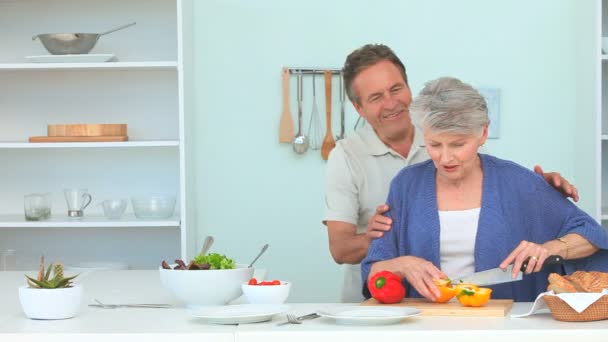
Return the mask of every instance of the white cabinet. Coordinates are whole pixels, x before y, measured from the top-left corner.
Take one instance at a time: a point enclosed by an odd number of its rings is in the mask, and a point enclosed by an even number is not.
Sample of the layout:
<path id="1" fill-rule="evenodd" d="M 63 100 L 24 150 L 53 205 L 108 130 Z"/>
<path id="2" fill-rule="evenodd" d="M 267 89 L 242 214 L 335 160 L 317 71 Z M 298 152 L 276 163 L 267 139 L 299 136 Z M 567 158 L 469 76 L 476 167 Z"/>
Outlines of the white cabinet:
<path id="1" fill-rule="evenodd" d="M 598 98 L 597 110 L 598 116 L 597 123 L 598 127 L 597 132 L 597 136 L 599 147 L 599 162 L 596 164 L 599 169 L 597 182 L 601 191 L 598 191 L 597 200 L 600 204 L 598 214 L 604 226 L 608 221 L 608 54 L 604 53 L 602 47 L 602 37 L 608 37 L 608 0 L 596 0 L 598 17 L 597 57 L 596 68 L 599 71 L 596 88 L 598 89 L 597 99 Z"/>
<path id="2" fill-rule="evenodd" d="M 121 261 L 135 268 L 156 268 L 162 259 L 186 258 L 193 255 L 195 234 L 192 213 L 188 212 L 192 198 L 187 189 L 189 151 L 186 147 L 191 108 L 186 100 L 191 83 L 191 0 L 0 0 L 0 118 L 0 180 L 0 250 L 15 249 L 21 266 L 28 267 L 41 252 L 70 264 L 81 261 L 112 262 Z M 32 36 L 41 33 L 66 32 L 84 32 L 97 33 L 134 21 L 137 25 L 101 37 L 90 54 L 114 54 L 117 60 L 103 63 L 34 63 L 26 61 L 25 56 L 49 55 L 39 41 L 32 41 Z M 46 136 L 46 125 L 62 123 L 128 123 L 129 142 L 74 143 L 27 143 L 28 136 Z M 134 218 L 130 202 L 125 217 L 119 220 L 106 220 L 97 204 L 105 199 L 122 198 L 155 193 L 174 194 L 177 199 L 175 215 L 168 219 L 148 221 Z M 25 221 L 23 215 L 23 195 L 33 192 L 51 192 L 53 200 L 51 220 L 37 222 Z M 94 200 L 82 220 L 68 219 L 63 188 L 87 187 Z"/>

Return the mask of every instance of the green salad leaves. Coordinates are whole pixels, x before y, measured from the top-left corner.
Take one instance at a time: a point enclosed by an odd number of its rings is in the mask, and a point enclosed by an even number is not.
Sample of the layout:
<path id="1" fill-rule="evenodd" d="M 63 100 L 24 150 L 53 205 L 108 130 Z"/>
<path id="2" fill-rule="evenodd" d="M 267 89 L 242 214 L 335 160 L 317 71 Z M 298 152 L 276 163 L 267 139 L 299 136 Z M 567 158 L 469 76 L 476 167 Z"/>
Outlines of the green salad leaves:
<path id="1" fill-rule="evenodd" d="M 211 270 L 218 269 L 234 269 L 236 266 L 234 261 L 224 255 L 217 253 L 210 253 L 206 255 L 200 254 L 194 257 L 193 261 L 198 264 L 209 264 Z"/>

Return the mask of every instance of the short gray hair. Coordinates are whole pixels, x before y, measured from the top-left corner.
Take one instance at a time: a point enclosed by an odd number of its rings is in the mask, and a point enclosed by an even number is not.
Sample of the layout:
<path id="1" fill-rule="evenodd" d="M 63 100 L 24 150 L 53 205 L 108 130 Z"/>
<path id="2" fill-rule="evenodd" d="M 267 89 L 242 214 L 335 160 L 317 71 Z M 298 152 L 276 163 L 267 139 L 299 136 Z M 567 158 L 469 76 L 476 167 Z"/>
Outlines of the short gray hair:
<path id="1" fill-rule="evenodd" d="M 487 104 L 483 96 L 470 85 L 452 77 L 444 77 L 427 82 L 410 106 L 410 111 L 413 120 L 418 127 L 440 133 L 481 134 L 483 127 L 489 123 Z"/>

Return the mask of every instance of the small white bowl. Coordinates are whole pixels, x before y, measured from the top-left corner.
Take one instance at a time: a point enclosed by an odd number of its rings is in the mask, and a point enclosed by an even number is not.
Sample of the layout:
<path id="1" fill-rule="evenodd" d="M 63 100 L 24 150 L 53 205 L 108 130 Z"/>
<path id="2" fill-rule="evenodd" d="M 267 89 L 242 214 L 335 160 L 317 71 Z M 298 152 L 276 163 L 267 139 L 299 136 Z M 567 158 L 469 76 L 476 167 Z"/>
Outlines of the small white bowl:
<path id="1" fill-rule="evenodd" d="M 281 285 L 249 285 L 248 283 L 244 283 L 241 285 L 244 296 L 248 303 L 253 304 L 283 304 L 288 298 L 291 286 L 291 282 L 285 281 L 281 281 Z"/>
<path id="2" fill-rule="evenodd" d="M 109 219 L 119 219 L 124 213 L 126 209 L 127 205 L 127 200 L 123 199 L 114 199 L 110 200 L 105 200 L 99 204 L 102 206 L 105 217 Z"/>

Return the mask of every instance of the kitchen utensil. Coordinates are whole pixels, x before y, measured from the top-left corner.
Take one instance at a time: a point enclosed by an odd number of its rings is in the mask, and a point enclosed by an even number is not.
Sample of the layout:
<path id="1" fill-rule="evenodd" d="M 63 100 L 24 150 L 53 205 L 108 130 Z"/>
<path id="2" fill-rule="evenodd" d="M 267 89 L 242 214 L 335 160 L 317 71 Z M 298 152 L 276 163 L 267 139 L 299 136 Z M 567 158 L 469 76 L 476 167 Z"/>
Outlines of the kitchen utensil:
<path id="1" fill-rule="evenodd" d="M 509 265 L 505 270 L 498 268 L 491 269 L 479 272 L 477 272 L 465 277 L 455 279 L 451 280 L 453 284 L 466 283 L 474 284 L 480 286 L 486 286 L 503 283 L 518 281 L 522 279 L 522 275 L 525 271 L 528 265 L 529 258 L 522 265 L 520 271 L 515 279 L 512 276 L 513 265 Z M 563 264 L 563 257 L 556 255 L 551 255 L 543 262 L 543 268 L 549 266 Z"/>
<path id="2" fill-rule="evenodd" d="M 302 316 L 296 317 L 292 314 L 288 314 L 286 315 L 287 321 L 283 322 L 277 324 L 277 326 L 280 326 L 288 324 L 301 324 L 303 320 L 315 319 L 321 317 L 319 314 L 315 313 L 311 313 L 311 314 L 304 315 Z"/>
<path id="3" fill-rule="evenodd" d="M 302 131 L 302 96 L 303 87 L 302 86 L 302 77 L 301 73 L 297 73 L 297 91 L 298 113 L 298 130 L 296 135 L 293 141 L 293 150 L 298 154 L 302 154 L 307 151 L 309 146 L 309 142 L 308 138 Z"/>
<path id="4" fill-rule="evenodd" d="M 65 189 L 64 194 L 68 207 L 68 217 L 82 217 L 84 209 L 90 204 L 92 200 L 92 196 L 89 194 L 87 189 Z"/>
<path id="5" fill-rule="evenodd" d="M 317 311 L 320 316 L 334 320 L 337 324 L 352 325 L 377 325 L 398 324 L 407 318 L 420 315 L 421 311 L 418 309 L 407 307 L 385 306 L 380 307 L 347 305 L 341 306 L 331 307 Z"/>
<path id="6" fill-rule="evenodd" d="M 51 137 L 45 136 L 32 136 L 27 140 L 31 143 L 43 143 L 66 142 L 116 142 L 129 141 L 127 136 L 71 136 L 55 136 Z"/>
<path id="7" fill-rule="evenodd" d="M 457 301 L 453 300 L 443 304 L 431 302 L 424 298 L 405 298 L 399 303 L 389 305 L 392 306 L 399 306 L 412 307 L 422 311 L 421 316 L 487 316 L 504 317 L 510 310 L 513 304 L 513 300 L 509 299 L 490 299 L 484 306 L 478 307 L 466 307 L 462 305 Z M 387 306 L 372 298 L 360 303 L 364 306 L 374 306 L 372 305 Z"/>
<path id="8" fill-rule="evenodd" d="M 331 109 L 332 101 L 331 97 L 332 93 L 332 72 L 327 70 L 324 72 L 325 88 L 326 112 L 326 133 L 322 144 L 321 151 L 322 159 L 327 160 L 330 152 L 335 146 L 335 142 L 333 136 L 331 125 Z"/>
<path id="9" fill-rule="evenodd" d="M 340 109 L 340 120 L 341 124 L 340 133 L 337 137 L 336 135 L 336 141 L 344 138 L 345 130 L 345 91 L 344 86 L 343 73 L 340 73 L 339 83 L 339 87 Z"/>
<path id="10" fill-rule="evenodd" d="M 127 136 L 127 124 L 49 124 L 47 127 L 47 137 L 58 136 L 63 137 L 70 136 L 75 136 L 79 137 L 86 136 Z"/>
<path id="11" fill-rule="evenodd" d="M 49 33 L 39 34 L 32 37 L 32 40 L 39 39 L 48 52 L 54 55 L 77 54 L 85 54 L 91 51 L 101 36 L 127 28 L 136 24 L 135 22 L 129 24 L 123 25 L 98 34 L 94 33 Z"/>
<path id="12" fill-rule="evenodd" d="M 207 236 L 204 241 L 200 252 L 199 255 L 206 255 L 208 251 L 214 242 L 214 240 L 213 236 Z"/>
<path id="13" fill-rule="evenodd" d="M 137 218 L 149 219 L 154 218 L 167 218 L 172 216 L 174 212 L 176 204 L 176 200 L 175 196 L 169 195 L 151 195 L 149 196 L 145 196 L 133 197 L 131 198 L 134 214 Z"/>
<path id="14" fill-rule="evenodd" d="M 94 299 L 94 301 L 99 304 L 90 304 L 87 306 L 94 307 L 99 307 L 107 309 L 126 308 L 171 308 L 171 305 L 167 304 L 105 304 L 96 299 Z"/>
<path id="15" fill-rule="evenodd" d="M 199 306 L 224 305 L 236 299 L 242 295 L 242 289 L 241 285 L 251 279 L 254 273 L 254 268 L 251 268 L 244 264 L 237 264 L 235 269 L 196 270 L 186 270 L 164 269 L 160 265 L 159 270 L 161 283 L 175 298 L 192 308 Z M 177 264 L 171 264 L 169 267 L 174 268 Z"/>
<path id="16" fill-rule="evenodd" d="M 286 317 L 287 321 L 278 324 L 276 325 L 280 326 L 288 324 L 301 324 L 303 323 L 299 320 L 297 318 L 294 314 L 287 314 Z"/>
<path id="17" fill-rule="evenodd" d="M 190 311 L 193 316 L 203 320 L 207 323 L 220 324 L 238 324 L 255 323 L 269 321 L 275 316 L 286 312 L 289 310 L 289 306 L 285 305 L 272 305 L 266 304 L 262 305 L 248 304 L 243 305 L 209 306 L 204 306 L 192 308 Z"/>
<path id="18" fill-rule="evenodd" d="M 32 194 L 28 194 L 24 196 L 24 213 L 26 221 L 35 221 L 44 220 L 50 218 L 51 212 L 51 206 L 50 193 L 34 193 Z"/>
<path id="19" fill-rule="evenodd" d="M 246 301 L 251 304 L 281 304 L 285 302 L 289 295 L 291 287 L 291 282 L 285 281 L 280 281 L 280 285 L 249 285 L 249 283 L 243 283 L 241 286 Z"/>
<path id="20" fill-rule="evenodd" d="M 115 54 L 98 54 L 58 55 L 54 55 L 47 54 L 43 55 L 38 55 L 24 56 L 25 60 L 32 63 L 102 63 L 107 62 L 115 58 Z"/>
<path id="21" fill-rule="evenodd" d="M 361 127 L 365 125 L 366 122 L 360 115 L 357 119 L 353 129 L 356 132 L 360 125 Z"/>
<path id="22" fill-rule="evenodd" d="M 313 106 L 310 119 L 308 132 L 309 134 L 309 139 L 310 147 L 314 150 L 318 150 L 321 146 L 323 138 L 322 134 L 322 130 L 320 118 L 316 97 L 316 88 L 315 71 L 313 71 L 312 76 Z"/>
<path id="23" fill-rule="evenodd" d="M 114 199 L 110 200 L 106 200 L 102 201 L 99 205 L 101 205 L 104 213 L 104 216 L 109 219 L 119 219 L 124 213 L 126 209 L 127 205 L 127 200 L 123 199 Z"/>
<path id="24" fill-rule="evenodd" d="M 292 143 L 294 135 L 294 126 L 291 112 L 290 111 L 289 82 L 290 72 L 288 68 L 283 68 L 282 73 L 282 82 L 283 104 L 283 108 L 280 119 L 279 132 L 279 143 Z"/>
<path id="25" fill-rule="evenodd" d="M 264 252 L 268 249 L 269 245 L 270 244 L 265 244 L 262 248 L 261 250 L 251 263 L 250 263 L 248 267 L 251 268 L 253 265 Z"/>

